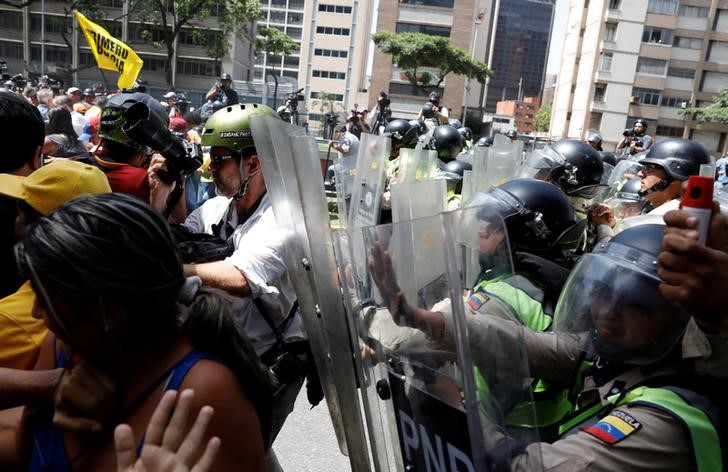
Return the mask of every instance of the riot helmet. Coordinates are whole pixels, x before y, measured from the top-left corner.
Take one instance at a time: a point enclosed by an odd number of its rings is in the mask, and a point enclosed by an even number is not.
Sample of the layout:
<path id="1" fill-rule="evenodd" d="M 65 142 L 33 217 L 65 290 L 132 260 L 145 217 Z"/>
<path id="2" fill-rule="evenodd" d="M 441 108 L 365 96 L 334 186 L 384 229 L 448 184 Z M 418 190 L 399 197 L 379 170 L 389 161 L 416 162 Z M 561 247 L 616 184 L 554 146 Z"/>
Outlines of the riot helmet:
<path id="1" fill-rule="evenodd" d="M 420 114 L 426 119 L 429 119 L 434 117 L 434 113 L 433 108 L 435 105 L 431 102 L 428 101 L 422 106 Z"/>
<path id="2" fill-rule="evenodd" d="M 512 140 L 517 139 L 518 135 L 517 131 L 515 129 L 511 128 L 512 129 L 507 130 L 505 134 L 505 136 Z"/>
<path id="3" fill-rule="evenodd" d="M 92 88 L 86 88 L 85 90 L 84 88 L 83 95 L 85 97 L 89 96 L 91 97 L 95 97 L 95 93 Z"/>
<path id="4" fill-rule="evenodd" d="M 410 120 L 409 122 L 412 127 L 415 128 L 418 136 L 421 135 L 426 134 L 428 130 L 427 126 L 424 121 L 421 119 L 419 120 Z"/>
<path id="5" fill-rule="evenodd" d="M 640 162 L 644 167 L 644 164 L 653 164 L 662 168 L 672 180 L 686 181 L 690 175 L 698 175 L 701 164 L 710 164 L 710 156 L 706 149 L 699 143 L 690 139 L 672 138 L 657 141 L 649 150 L 647 154 Z"/>
<path id="6" fill-rule="evenodd" d="M 448 124 L 458 130 L 462 128 L 462 124 L 461 121 L 456 118 L 452 118 L 451 120 L 450 118 L 447 124 Z"/>
<path id="7" fill-rule="evenodd" d="M 598 245 L 593 252 L 584 255 L 571 273 L 561 294 L 554 318 L 554 331 L 569 334 L 559 337 L 560 342 L 575 344 L 593 357 L 629 364 L 644 365 L 654 363 L 668 354 L 679 342 L 690 318 L 689 314 L 677 304 L 664 298 L 659 289 L 660 282 L 658 256 L 660 252 L 664 230 L 664 225 L 647 224 L 626 229 L 613 238 L 610 242 Z"/>
<path id="8" fill-rule="evenodd" d="M 516 179 L 493 188 L 488 192 L 474 195 L 463 207 L 483 206 L 487 212 L 494 212 L 504 221 L 512 249 L 540 254 L 551 254 L 558 258 L 576 248 L 586 227 L 586 220 L 577 216 L 568 197 L 557 187 L 552 184 L 534 179 Z"/>
<path id="9" fill-rule="evenodd" d="M 599 156 L 600 156 L 602 161 L 604 164 L 608 164 L 612 166 L 616 166 L 617 164 L 616 158 L 613 152 L 602 151 L 598 151 Z"/>
<path id="10" fill-rule="evenodd" d="M 590 135 L 587 140 L 589 143 L 600 144 L 601 144 L 603 140 L 601 136 L 598 134 L 594 133 Z"/>
<path id="11" fill-rule="evenodd" d="M 387 124 L 384 130 L 384 135 L 389 136 L 392 141 L 392 148 L 394 152 L 395 146 L 401 147 L 412 148 L 416 145 L 418 136 L 418 128 L 414 127 L 409 121 L 402 119 L 394 119 Z"/>
<path id="12" fill-rule="evenodd" d="M 489 147 L 493 145 L 493 138 L 484 136 L 478 139 L 475 144 L 476 146 L 485 147 Z"/>
<path id="13" fill-rule="evenodd" d="M 447 181 L 448 190 L 458 195 L 462 192 L 462 182 L 465 171 L 472 171 L 472 165 L 466 161 L 455 159 L 443 165 L 438 174 Z"/>
<path id="14" fill-rule="evenodd" d="M 465 140 L 468 141 L 472 140 L 472 130 L 468 127 L 462 127 L 458 129 L 458 130 Z"/>
<path id="15" fill-rule="evenodd" d="M 222 73 L 220 77 L 220 81 L 231 81 L 232 79 L 231 75 L 228 73 Z"/>
<path id="16" fill-rule="evenodd" d="M 463 138 L 459 132 L 451 126 L 447 125 L 441 125 L 434 128 L 429 147 L 436 150 L 439 159 L 445 162 L 448 162 L 456 158 L 463 148 Z"/>
<path id="17" fill-rule="evenodd" d="M 604 171 L 604 166 L 598 153 L 589 145 L 581 141 L 572 139 L 564 139 L 550 145 L 541 150 L 535 151 L 522 168 L 519 177 L 530 177 L 555 183 L 569 196 L 590 199 L 599 195 L 608 189 L 607 185 L 601 183 Z"/>
<path id="18" fill-rule="evenodd" d="M 613 197 L 604 201 L 613 207 L 615 218 L 619 221 L 625 218 L 635 216 L 646 213 L 652 209 L 651 203 L 640 195 L 641 183 L 641 179 L 637 178 L 625 182 L 615 193 Z"/>
<path id="19" fill-rule="evenodd" d="M 238 192 L 233 198 L 237 200 L 245 197 L 251 178 L 245 179 L 243 172 L 243 160 L 255 152 L 255 145 L 250 126 L 250 117 L 255 116 L 268 116 L 280 119 L 277 113 L 272 108 L 259 104 L 237 104 L 225 107 L 216 112 L 207 120 L 201 136 L 202 146 L 222 147 L 237 153 L 240 160 L 239 165 L 241 181 L 241 186 Z"/>
<path id="20" fill-rule="evenodd" d="M 169 117 L 160 102 L 146 93 L 136 92 L 123 92 L 109 98 L 100 116 L 98 135 L 106 142 L 110 141 L 123 146 L 130 152 L 138 152 L 144 150 L 144 146 L 129 136 L 125 130 L 131 124 L 128 120 L 129 116 L 128 111 L 138 103 L 144 103 L 149 108 L 149 122 L 158 124 L 164 130 L 168 129 Z"/>

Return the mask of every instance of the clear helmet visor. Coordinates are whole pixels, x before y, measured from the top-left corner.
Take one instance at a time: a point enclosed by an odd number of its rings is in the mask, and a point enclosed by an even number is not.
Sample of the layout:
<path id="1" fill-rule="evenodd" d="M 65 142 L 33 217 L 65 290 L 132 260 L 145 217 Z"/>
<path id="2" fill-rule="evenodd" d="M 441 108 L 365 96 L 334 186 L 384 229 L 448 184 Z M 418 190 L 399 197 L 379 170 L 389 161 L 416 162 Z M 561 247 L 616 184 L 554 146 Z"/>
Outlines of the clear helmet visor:
<path id="1" fill-rule="evenodd" d="M 642 166 L 639 162 L 632 160 L 623 160 L 618 162 L 610 174 L 606 182 L 609 187 L 613 189 L 619 189 L 627 182 L 638 177 L 638 173 L 642 170 Z"/>
<path id="2" fill-rule="evenodd" d="M 575 343 L 589 354 L 620 363 L 642 365 L 654 363 L 669 353 L 681 338 L 690 317 L 685 311 L 676 304 L 665 299 L 658 290 L 660 280 L 649 266 L 654 263 L 646 258 L 641 261 L 635 250 L 616 244 L 610 244 L 608 251 L 584 255 L 571 274 L 559 299 L 554 319 L 554 331 L 566 334 L 559 337 L 560 342 Z"/>
<path id="3" fill-rule="evenodd" d="M 550 175 L 552 170 L 565 162 L 564 158 L 559 154 L 549 147 L 533 151 L 522 166 L 519 169 L 516 178 L 532 178 L 549 182 L 551 181 Z"/>

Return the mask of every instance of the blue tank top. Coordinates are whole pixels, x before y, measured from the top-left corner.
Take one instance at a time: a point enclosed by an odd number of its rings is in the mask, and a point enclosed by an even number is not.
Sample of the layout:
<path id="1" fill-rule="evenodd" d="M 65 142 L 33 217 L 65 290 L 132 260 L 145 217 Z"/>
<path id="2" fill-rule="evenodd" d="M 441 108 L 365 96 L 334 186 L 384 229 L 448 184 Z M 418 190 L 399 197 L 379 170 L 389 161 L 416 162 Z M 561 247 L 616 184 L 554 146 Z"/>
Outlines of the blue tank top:
<path id="1" fill-rule="evenodd" d="M 69 459 L 64 444 L 62 431 L 54 427 L 52 420 L 53 416 L 53 408 L 45 408 L 30 418 L 29 425 L 32 437 L 32 451 L 28 471 L 33 472 L 43 472 L 47 471 L 60 472 L 71 472 L 73 462 L 80 457 L 88 449 L 82 448 L 75 458 Z M 178 390 L 182 382 L 191 368 L 199 361 L 205 359 L 223 363 L 219 358 L 193 349 L 164 373 L 143 391 L 121 415 L 119 422 L 123 421 L 127 414 L 136 409 L 162 382 L 167 381 L 164 390 Z M 66 367 L 68 358 L 62 349 L 60 354 L 56 356 L 56 367 Z M 144 442 L 144 437 L 137 446 L 137 457 L 141 452 Z"/>

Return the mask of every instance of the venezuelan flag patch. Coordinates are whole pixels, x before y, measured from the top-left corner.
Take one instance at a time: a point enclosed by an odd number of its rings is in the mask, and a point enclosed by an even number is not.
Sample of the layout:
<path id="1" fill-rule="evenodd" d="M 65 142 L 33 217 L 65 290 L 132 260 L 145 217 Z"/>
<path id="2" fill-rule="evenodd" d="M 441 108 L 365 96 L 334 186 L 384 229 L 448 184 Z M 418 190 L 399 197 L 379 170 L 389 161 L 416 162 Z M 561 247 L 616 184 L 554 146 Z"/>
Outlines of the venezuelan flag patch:
<path id="1" fill-rule="evenodd" d="M 473 294 L 467 299 L 467 303 L 473 311 L 477 311 L 482 305 L 490 299 L 487 295 L 481 292 Z"/>
<path id="2" fill-rule="evenodd" d="M 620 410 L 616 410 L 609 415 L 603 418 L 593 425 L 587 428 L 582 428 L 583 431 L 595 437 L 608 444 L 615 444 L 641 428 L 641 423 L 631 416 Z"/>

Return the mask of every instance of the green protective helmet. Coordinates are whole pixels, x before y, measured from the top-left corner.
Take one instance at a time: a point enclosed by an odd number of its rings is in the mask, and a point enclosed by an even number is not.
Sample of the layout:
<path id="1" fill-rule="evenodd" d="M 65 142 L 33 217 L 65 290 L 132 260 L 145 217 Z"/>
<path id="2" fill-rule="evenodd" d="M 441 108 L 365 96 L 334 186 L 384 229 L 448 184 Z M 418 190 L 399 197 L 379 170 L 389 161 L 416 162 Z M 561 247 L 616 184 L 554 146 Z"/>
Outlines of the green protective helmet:
<path id="1" fill-rule="evenodd" d="M 201 138 L 203 146 L 213 146 L 223 147 L 240 152 L 247 148 L 255 146 L 250 127 L 250 116 L 269 116 L 280 119 L 277 113 L 271 108 L 262 104 L 248 103 L 246 104 L 237 104 L 225 107 L 213 113 L 206 123 Z"/>

